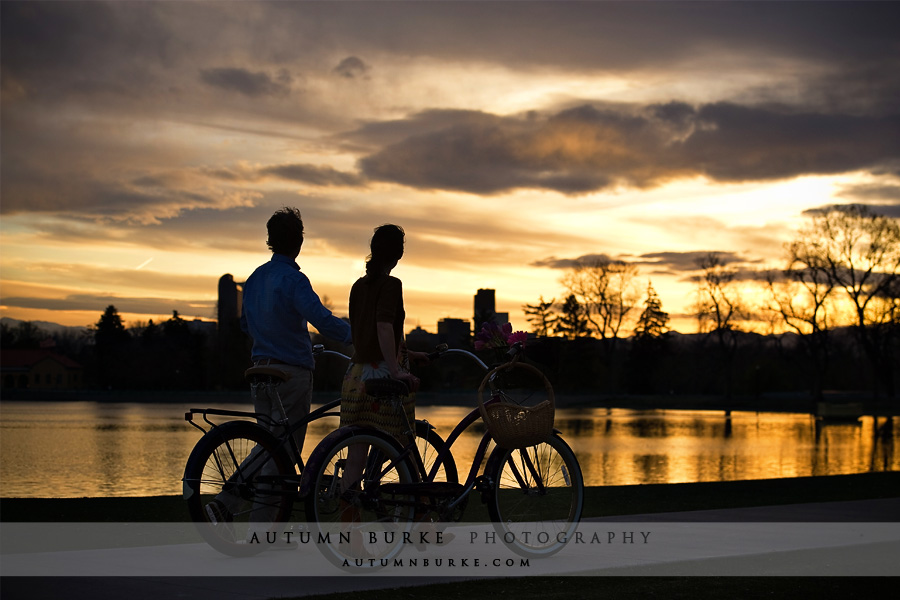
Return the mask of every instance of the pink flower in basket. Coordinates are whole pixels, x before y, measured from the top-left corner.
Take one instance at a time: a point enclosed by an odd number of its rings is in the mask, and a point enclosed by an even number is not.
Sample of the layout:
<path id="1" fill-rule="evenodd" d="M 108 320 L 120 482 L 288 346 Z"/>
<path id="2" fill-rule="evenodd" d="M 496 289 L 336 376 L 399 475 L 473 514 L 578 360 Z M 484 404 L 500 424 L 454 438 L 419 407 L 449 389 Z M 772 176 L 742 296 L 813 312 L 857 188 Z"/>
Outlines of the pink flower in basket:
<path id="1" fill-rule="evenodd" d="M 527 333 L 523 331 L 518 331 L 510 334 L 506 341 L 510 346 L 516 343 L 521 342 L 523 348 L 527 339 Z"/>
<path id="2" fill-rule="evenodd" d="M 527 333 L 521 331 L 513 332 L 511 323 L 505 323 L 502 325 L 492 322 L 487 322 L 482 325 L 481 330 L 476 334 L 474 345 L 476 350 L 491 349 L 500 349 L 508 347 L 517 342 L 524 344 L 527 339 Z"/>

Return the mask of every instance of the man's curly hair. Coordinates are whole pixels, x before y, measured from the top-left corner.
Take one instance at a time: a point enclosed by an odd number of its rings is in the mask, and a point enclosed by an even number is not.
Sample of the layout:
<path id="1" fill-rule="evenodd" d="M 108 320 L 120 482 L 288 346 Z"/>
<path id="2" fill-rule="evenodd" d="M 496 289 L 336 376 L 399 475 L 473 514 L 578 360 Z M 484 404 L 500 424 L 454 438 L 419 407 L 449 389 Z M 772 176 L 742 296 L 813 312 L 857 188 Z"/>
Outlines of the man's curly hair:
<path id="1" fill-rule="evenodd" d="M 295 208 L 285 207 L 274 213 L 267 223 L 268 238 L 267 243 L 268 247 L 275 253 L 289 255 L 299 250 L 303 243 L 304 229 L 300 211 Z"/>

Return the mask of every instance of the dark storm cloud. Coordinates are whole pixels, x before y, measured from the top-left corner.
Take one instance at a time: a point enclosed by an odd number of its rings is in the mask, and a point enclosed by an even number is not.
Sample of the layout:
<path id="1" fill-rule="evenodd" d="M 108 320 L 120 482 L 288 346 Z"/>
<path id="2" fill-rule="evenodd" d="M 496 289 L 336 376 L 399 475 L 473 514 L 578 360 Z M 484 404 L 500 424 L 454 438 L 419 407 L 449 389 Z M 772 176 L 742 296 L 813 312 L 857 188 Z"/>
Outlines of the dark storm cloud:
<path id="1" fill-rule="evenodd" d="M 353 39 L 355 48 L 383 51 L 387 40 L 397 54 L 522 66 L 561 67 L 585 71 L 638 69 L 683 63 L 689 57 L 731 50 L 736 55 L 788 55 L 848 67 L 891 56 L 888 51 L 897 47 L 896 8 L 889 3 L 819 2 L 815 3 L 697 2 L 661 2 L 490 2 L 410 2 L 339 3 L 337 7 L 322 3 L 279 3 L 272 10 L 280 23 L 313 35 L 313 26 L 321 32 L 315 39 L 320 44 L 335 44 L 338 39 Z"/>
<path id="2" fill-rule="evenodd" d="M 605 254 L 587 254 L 576 258 L 564 258 L 550 257 L 530 263 L 530 266 L 551 268 L 552 269 L 563 269 L 574 268 L 583 265 L 598 262 L 607 262 L 614 259 Z"/>
<path id="3" fill-rule="evenodd" d="M 240 68 L 213 68 L 201 70 L 200 77 L 203 82 L 211 86 L 224 90 L 237 92 L 250 97 L 273 96 L 282 96 L 290 93 L 291 76 L 286 71 L 282 71 L 274 78 L 264 72 L 258 72 Z"/>
<path id="4" fill-rule="evenodd" d="M 651 267 L 655 267 L 666 272 L 672 273 L 697 271 L 702 267 L 698 266 L 711 255 L 715 255 L 722 265 L 739 264 L 748 263 L 747 259 L 734 252 L 714 251 L 692 251 L 688 252 L 662 252 L 648 253 L 640 255 L 639 260 L 631 261 L 635 264 Z"/>
<path id="5" fill-rule="evenodd" d="M 293 64 L 331 62 L 336 54 L 345 57 L 335 73 L 356 76 L 367 72 L 360 56 L 392 54 L 458 62 L 494 63 L 521 70 L 553 68 L 576 72 L 688 72 L 702 60 L 720 59 L 732 65 L 777 63 L 786 58 L 817 65 L 818 69 L 803 69 L 803 92 L 827 104 L 872 99 L 876 106 L 897 97 L 897 66 L 899 53 L 895 3 L 815 2 L 804 3 L 700 2 L 517 2 L 513 11 L 507 2 L 389 2 L 367 3 L 264 2 L 244 3 L 102 2 L 2 2 L 3 76 L 22 81 L 33 89 L 48 86 L 58 90 L 90 80 L 142 82 L 146 85 L 171 85 L 173 65 L 210 65 L 221 55 L 237 57 L 244 66 L 253 61 L 275 69 Z M 151 65 L 166 67 L 166 84 L 152 77 Z M 229 75 L 223 79 L 238 89 L 258 89 L 259 82 L 237 84 Z M 238 76 L 264 72 L 254 68 Z M 221 83 L 223 72 L 213 78 Z"/>
<path id="6" fill-rule="evenodd" d="M 589 254 L 574 258 L 563 258 L 551 257 L 532 262 L 531 266 L 555 269 L 569 269 L 597 262 L 605 262 L 613 260 L 621 260 L 644 269 L 650 269 L 652 275 L 673 275 L 684 274 L 688 276 L 683 280 L 692 280 L 696 278 L 696 273 L 701 270 L 703 261 L 714 255 L 722 266 L 734 270 L 736 280 L 763 280 L 761 272 L 747 266 L 760 263 L 759 259 L 746 258 L 735 252 L 723 251 L 700 251 L 678 252 L 666 251 L 642 254 L 638 257 L 622 256 L 613 258 L 605 254 Z"/>
<path id="7" fill-rule="evenodd" d="M 2 76 L 4 92 L 15 89 L 27 94 L 29 99 L 49 103 L 59 103 L 78 98 L 87 98 L 112 94 L 119 97 L 139 98 L 161 83 L 154 73 L 154 68 L 171 69 L 190 45 L 188 41 L 173 34 L 152 3 L 62 2 L 13 2 L 0 2 L 2 37 Z"/>
<path id="8" fill-rule="evenodd" d="M 355 56 L 351 56 L 344 59 L 334 68 L 333 72 L 342 77 L 349 79 L 364 78 L 371 69 L 363 60 Z"/>
<path id="9" fill-rule="evenodd" d="M 95 195 L 91 185 L 68 180 L 65 169 L 85 155 L 95 156 L 101 134 L 108 138 L 108 163 L 94 173 L 134 172 L 154 162 L 135 153 L 124 167 L 112 146 L 130 141 L 128 127 L 112 128 L 88 140 L 79 129 L 81 109 L 106 117 L 109 110 L 130 125 L 207 120 L 280 136 L 305 123 L 329 131 L 357 116 L 344 104 L 306 105 L 300 90 L 308 72 L 341 86 L 344 78 L 376 75 L 360 57 L 379 65 L 378 75 L 414 59 L 474 67 L 497 65 L 516 76 L 538 71 L 558 74 L 619 75 L 639 80 L 646 75 L 708 84 L 712 73 L 779 77 L 778 83 L 733 93 L 728 102 L 666 102 L 629 106 L 591 102 L 568 108 L 510 117 L 469 110 L 423 110 L 404 119 L 368 123 L 350 134 L 322 139 L 323 144 L 338 141 L 362 156 L 359 174 L 313 165 L 265 165 L 258 174 L 317 185 L 352 186 L 374 179 L 425 189 L 446 189 L 488 195 L 520 188 L 545 189 L 573 195 L 625 186 L 647 188 L 678 178 L 704 176 L 717 181 L 751 181 L 861 170 L 896 172 L 899 139 L 896 101 L 900 87 L 900 46 L 893 3 L 534 2 L 510 4 L 502 2 L 257 3 L 77 2 L 0 2 L 2 35 L 3 212 L 62 209 L 122 217 L 137 209 L 183 215 L 173 203 L 184 202 L 184 208 L 213 206 L 217 194 L 193 188 L 167 196 L 138 185 L 106 180 Z M 172 162 L 198 164 L 197 156 L 178 156 Z M 44 175 L 26 182 L 21 169 Z"/>
<path id="10" fill-rule="evenodd" d="M 577 194 L 620 186 L 645 188 L 657 186 L 676 178 L 700 176 L 723 182 L 774 180 L 813 174 L 834 174 L 859 170 L 878 170 L 900 158 L 900 115 L 872 117 L 797 112 L 783 107 L 747 107 L 724 102 L 695 106 L 674 102 L 642 106 L 586 105 L 548 115 L 502 116 L 442 111 L 415 115 L 408 120 L 370 125 L 347 136 L 348 141 L 385 139 L 385 147 L 360 160 L 360 169 L 368 178 L 426 189 L 437 188 L 489 195 L 519 188 L 549 189 L 566 194 Z M 406 137 L 392 142 L 402 130 Z"/>
<path id="11" fill-rule="evenodd" d="M 734 252 L 726 251 L 704 251 L 643 253 L 636 261 L 630 261 L 643 269 L 651 269 L 653 275 L 681 275 L 681 281 L 696 282 L 701 277 L 700 272 L 704 270 L 704 265 L 710 258 L 715 257 L 718 265 L 730 273 L 733 281 L 766 282 L 766 271 L 755 266 L 764 263 L 761 259 L 750 258 Z"/>
<path id="12" fill-rule="evenodd" d="M 893 183 L 886 183 L 882 184 L 861 184 L 844 186 L 836 195 L 858 203 L 865 204 L 873 213 L 890 217 L 900 219 L 900 185 Z M 829 207 L 820 207 L 807 212 L 818 212 Z"/>
<path id="13" fill-rule="evenodd" d="M 812 208 L 802 211 L 804 216 L 814 217 L 834 211 L 842 212 L 863 207 L 867 209 L 872 215 L 883 216 L 891 218 L 900 219 L 900 201 L 894 202 L 885 204 L 873 203 L 863 203 L 831 204 Z"/>

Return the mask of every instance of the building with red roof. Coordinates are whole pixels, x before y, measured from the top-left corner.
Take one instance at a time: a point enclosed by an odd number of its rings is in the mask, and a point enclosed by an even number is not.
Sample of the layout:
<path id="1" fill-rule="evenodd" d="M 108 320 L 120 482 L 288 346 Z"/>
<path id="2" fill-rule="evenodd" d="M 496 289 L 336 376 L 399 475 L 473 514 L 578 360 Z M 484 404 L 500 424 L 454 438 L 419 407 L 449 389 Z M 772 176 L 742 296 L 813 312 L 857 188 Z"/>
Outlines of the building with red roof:
<path id="1" fill-rule="evenodd" d="M 45 349 L 3 349 L 0 353 L 0 385 L 4 389 L 77 389 L 83 386 L 83 366 L 69 358 Z"/>

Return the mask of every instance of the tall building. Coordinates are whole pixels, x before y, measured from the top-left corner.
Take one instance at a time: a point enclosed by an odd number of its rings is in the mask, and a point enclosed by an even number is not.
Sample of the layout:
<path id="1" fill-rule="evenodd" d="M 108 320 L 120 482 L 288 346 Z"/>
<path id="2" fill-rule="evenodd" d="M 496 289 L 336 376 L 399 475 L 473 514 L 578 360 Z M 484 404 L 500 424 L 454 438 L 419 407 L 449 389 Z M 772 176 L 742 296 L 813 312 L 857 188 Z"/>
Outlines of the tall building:
<path id="1" fill-rule="evenodd" d="M 480 315 L 491 315 L 495 314 L 495 289 L 479 289 L 474 297 L 474 313 L 476 317 Z"/>
<path id="2" fill-rule="evenodd" d="M 242 308 L 242 294 L 243 284 L 235 282 L 232 274 L 225 274 L 220 279 L 218 285 L 218 295 L 217 318 L 220 327 L 234 319 L 240 319 Z"/>
<path id="3" fill-rule="evenodd" d="M 242 299 L 243 283 L 235 282 L 232 274 L 225 274 L 220 278 L 218 286 L 217 327 L 216 344 L 217 368 L 213 376 L 217 386 L 228 389 L 239 389 L 245 385 L 243 373 L 250 363 L 249 348 L 246 337 L 241 330 L 240 323 L 242 308 Z"/>
<path id="4" fill-rule="evenodd" d="M 509 322 L 509 313 L 500 313 L 496 312 L 495 297 L 495 289 L 479 289 L 474 297 L 474 313 L 473 318 L 475 329 L 478 330 L 484 322 L 492 321 L 500 325 Z"/>

